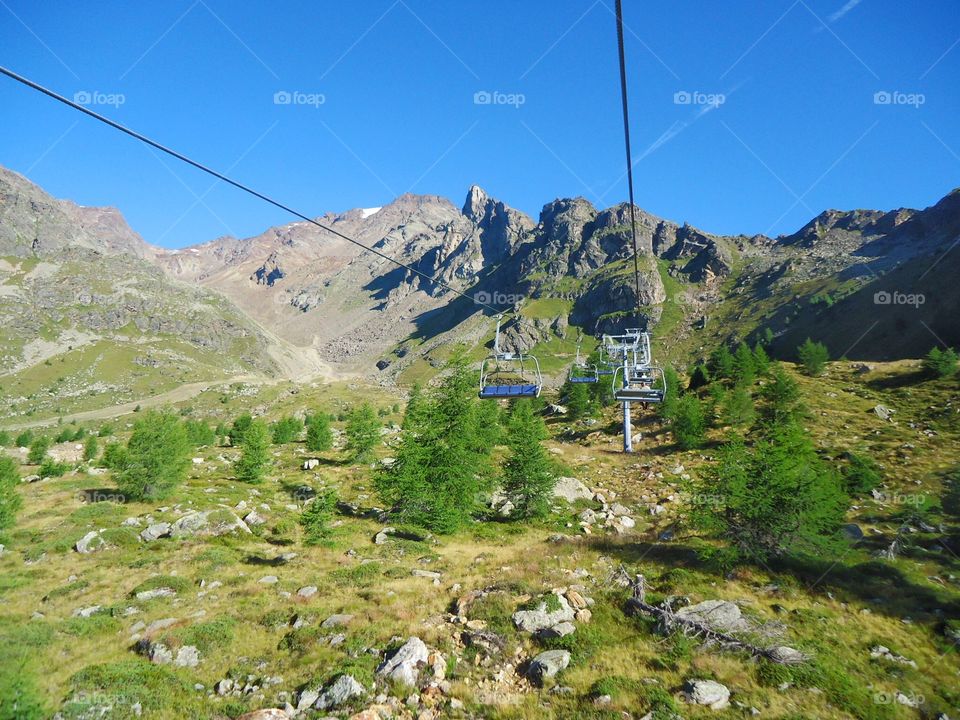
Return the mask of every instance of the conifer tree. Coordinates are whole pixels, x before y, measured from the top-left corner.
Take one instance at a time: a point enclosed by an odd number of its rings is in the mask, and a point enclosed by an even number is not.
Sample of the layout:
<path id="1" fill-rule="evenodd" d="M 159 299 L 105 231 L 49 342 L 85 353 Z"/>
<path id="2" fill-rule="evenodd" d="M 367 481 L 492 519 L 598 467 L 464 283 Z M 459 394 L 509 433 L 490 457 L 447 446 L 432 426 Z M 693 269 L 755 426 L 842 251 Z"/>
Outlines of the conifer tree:
<path id="1" fill-rule="evenodd" d="M 533 413 L 531 404 L 523 399 L 515 402 L 507 422 L 507 443 L 509 454 L 502 466 L 502 490 L 513 506 L 512 516 L 523 519 L 544 516 L 549 508 L 549 500 L 557 479 L 542 443 L 548 435 L 543 419 Z"/>
<path id="2" fill-rule="evenodd" d="M 312 415 L 307 419 L 306 448 L 312 452 L 324 452 L 332 448 L 333 441 L 333 436 L 330 427 L 330 422 L 329 417 L 326 413 L 321 411 Z"/>
<path id="3" fill-rule="evenodd" d="M 752 384 L 756 375 L 756 367 L 754 355 L 746 343 L 742 342 L 738 344 L 734 357 L 734 377 L 737 384 L 748 386 Z"/>
<path id="4" fill-rule="evenodd" d="M 797 354 L 806 374 L 814 377 L 821 375 L 829 358 L 828 348 L 823 344 L 818 342 L 814 342 L 808 337 L 804 343 L 797 348 Z"/>
<path id="5" fill-rule="evenodd" d="M 351 462 L 360 463 L 366 463 L 372 461 L 374 448 L 378 442 L 381 425 L 374 410 L 367 402 L 349 412 L 347 419 L 345 430 L 347 437 L 347 442 L 346 446 Z"/>
<path id="6" fill-rule="evenodd" d="M 188 466 L 191 446 L 184 427 L 177 416 L 169 413 L 149 412 L 137 420 L 125 450 L 116 451 L 114 461 L 118 464 L 115 470 L 118 487 L 127 495 L 136 499 L 150 500 L 161 499 L 169 495 L 185 478 Z"/>
<path id="7" fill-rule="evenodd" d="M 22 505 L 22 499 L 17 489 L 20 482 L 20 476 L 15 462 L 7 456 L 0 456 L 0 532 L 13 526 L 16 514 Z"/>
<path id="8" fill-rule="evenodd" d="M 270 445 L 270 430 L 264 421 L 257 419 L 252 421 L 244 430 L 241 445 L 241 454 L 234 464 L 234 470 L 238 480 L 250 483 L 258 483 L 262 481 L 267 467 L 271 460 L 269 449 Z"/>

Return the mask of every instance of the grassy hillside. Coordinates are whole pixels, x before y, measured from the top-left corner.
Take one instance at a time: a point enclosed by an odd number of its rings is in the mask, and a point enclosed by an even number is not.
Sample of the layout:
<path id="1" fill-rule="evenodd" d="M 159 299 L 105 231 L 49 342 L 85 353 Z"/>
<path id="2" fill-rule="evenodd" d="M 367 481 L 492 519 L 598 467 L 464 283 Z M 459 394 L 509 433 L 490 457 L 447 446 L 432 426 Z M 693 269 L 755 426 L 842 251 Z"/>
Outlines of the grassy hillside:
<path id="1" fill-rule="evenodd" d="M 322 454 L 315 470 L 299 469 L 308 454 L 301 441 L 274 447 L 268 481 L 254 487 L 235 481 L 230 466 L 238 450 L 214 445 L 196 450 L 187 483 L 164 503 L 124 502 L 107 472 L 82 469 L 19 487 L 25 505 L 0 557 L 0 660 L 7 675 L 26 657 L 23 681 L 65 718 L 89 717 L 90 707 L 110 705 L 107 717 L 132 717 L 135 702 L 149 718 L 231 718 L 253 708 L 281 706 L 304 687 L 314 687 L 347 671 L 367 686 L 384 652 L 415 634 L 440 653 L 447 684 L 408 700 L 413 690 L 389 687 L 396 717 L 557 718 L 607 718 L 675 710 L 687 718 L 766 717 L 788 720 L 932 718 L 959 708 L 957 643 L 944 630 L 960 613 L 958 470 L 960 466 L 960 389 L 957 379 L 923 380 L 908 360 L 859 372 L 852 364 L 835 361 L 819 379 L 794 374 L 811 414 L 805 424 L 831 462 L 847 450 L 867 453 L 883 465 L 882 495 L 857 499 L 847 518 L 865 533 L 835 556 L 781 561 L 720 574 L 698 559 L 695 540 L 683 526 L 665 539 L 687 497 L 687 480 L 705 473 L 725 432 L 715 427 L 702 450 L 681 451 L 654 415 L 640 412 L 635 429 L 643 434 L 634 456 L 620 454 L 616 410 L 608 407 L 593 423 L 551 420 L 550 454 L 571 474 L 627 508 L 637 525 L 621 534 L 597 525 L 586 535 L 575 513 L 597 502 L 555 503 L 555 511 L 542 523 L 479 521 L 458 535 L 372 541 L 380 529 L 369 467 L 348 464 L 341 448 Z M 662 636 L 649 621 L 624 613 L 627 592 L 610 581 L 619 568 L 646 576 L 652 598 L 686 595 L 691 601 L 734 600 L 774 643 L 798 648 L 812 659 L 798 667 L 775 666 L 679 636 Z M 322 408 L 336 416 L 365 399 L 374 402 L 387 426 L 400 422 L 399 396 L 362 385 L 239 385 L 203 393 L 177 409 L 213 424 L 252 410 L 270 418 Z M 572 586 L 594 600 L 591 617 L 566 638 L 542 641 L 515 629 L 509 615 L 543 592 Z M 248 534 L 140 542 L 136 535 L 150 522 L 171 521 L 194 509 L 246 513 L 254 508 L 267 521 Z M 298 522 L 306 486 L 317 492 L 330 487 L 359 511 L 337 516 L 333 535 L 320 546 L 307 546 Z M 151 664 L 133 649 L 145 625 L 166 619 L 171 621 L 154 633 L 172 648 L 193 645 L 201 652 L 197 667 Z M 517 674 L 529 658 L 551 646 L 571 651 L 571 665 L 539 691 Z M 681 687 L 690 678 L 715 679 L 732 690 L 730 708 L 717 711 L 683 702 Z M 467 646 L 464 632 L 495 631 L 506 643 L 502 655 Z M 78 539 L 104 528 L 114 548 L 82 556 L 71 548 Z M 450 613 L 457 598 L 482 588 L 490 591 L 469 608 L 466 627 Z M 221 697 L 213 689 L 223 677 L 257 689 Z M 906 541 L 895 561 L 874 556 L 900 534 Z M 169 586 L 176 595 L 142 601 L 136 592 Z M 879 644 L 916 665 L 870 656 Z M 343 718 L 373 702 L 372 696 L 333 712 Z M 354 615 L 344 626 L 322 627 L 323 620 L 335 614 Z M 376 454 L 388 458 L 395 435 L 387 431 Z M 116 421 L 111 431 L 121 440 L 129 434 L 129 422 Z M 896 411 L 883 421 L 873 410 L 880 403 Z M 296 594 L 305 585 L 319 588 L 310 598 Z M 74 613 L 99 605 L 87 618 Z M 919 707 L 897 703 L 897 693 Z"/>

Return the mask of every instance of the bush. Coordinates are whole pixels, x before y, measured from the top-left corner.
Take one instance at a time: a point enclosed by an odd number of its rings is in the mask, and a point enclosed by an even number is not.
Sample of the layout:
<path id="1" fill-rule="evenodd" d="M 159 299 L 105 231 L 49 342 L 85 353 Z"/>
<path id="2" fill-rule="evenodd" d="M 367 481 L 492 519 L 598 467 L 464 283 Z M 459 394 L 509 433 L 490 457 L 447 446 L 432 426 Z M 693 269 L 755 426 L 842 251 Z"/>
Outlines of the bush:
<path id="1" fill-rule="evenodd" d="M 303 510 L 299 522 L 304 529 L 306 545 L 316 545 L 322 543 L 330 534 L 330 522 L 334 514 L 337 502 L 337 494 L 331 490 L 325 490 L 317 495 Z"/>
<path id="2" fill-rule="evenodd" d="M 15 462 L 7 456 L 0 456 L 0 531 L 4 530 L 13 526 L 16 514 L 22 506 L 22 499 L 17 489 L 20 482 L 20 476 Z"/>
<path id="3" fill-rule="evenodd" d="M 32 674 L 28 669 L 26 658 L 17 659 L 6 657 L 0 657 L 0 662 L 4 663 L 4 672 L 0 673 L 0 720 L 41 720 L 49 716 Z"/>
<path id="4" fill-rule="evenodd" d="M 50 438 L 46 436 L 40 436 L 31 443 L 27 459 L 28 464 L 39 465 L 43 462 L 46 457 L 51 444 Z"/>
<path id="5" fill-rule="evenodd" d="M 16 447 L 29 447 L 32 443 L 34 439 L 34 436 L 31 430 L 27 430 L 20 433 L 16 438 L 15 443 Z"/>
<path id="6" fill-rule="evenodd" d="M 514 404 L 507 422 L 507 442 L 509 454 L 502 466 L 502 486 L 504 494 L 513 505 L 512 516 L 523 519 L 544 516 L 549 509 L 549 503 L 557 478 L 541 442 L 549 435 L 542 419 L 533 413 L 531 404 L 524 400 L 517 400 Z"/>
<path id="7" fill-rule="evenodd" d="M 241 455 L 234 464 L 234 470 L 238 480 L 250 483 L 259 483 L 263 478 L 265 470 L 271 460 L 269 449 L 269 431 L 265 423 L 261 420 L 256 420 L 246 427 L 241 444 Z"/>
<path id="8" fill-rule="evenodd" d="M 818 342 L 814 342 L 808 337 L 805 342 L 797 348 L 797 354 L 801 364 L 806 374 L 813 377 L 821 375 L 824 369 L 826 363 L 829 359 L 829 353 L 827 347 L 823 344 Z"/>
<path id="9" fill-rule="evenodd" d="M 194 645 L 201 653 L 208 653 L 213 650 L 222 649 L 230 645 L 235 637 L 236 620 L 232 617 L 224 616 L 213 620 L 189 626 L 180 635 L 180 639 L 184 645 Z"/>
<path id="10" fill-rule="evenodd" d="M 98 433 L 99 437 L 110 437 L 113 433 L 113 427 L 109 424 L 103 424 L 100 428 Z"/>
<path id="11" fill-rule="evenodd" d="M 370 462 L 373 458 L 373 450 L 379 440 L 381 426 L 372 407 L 368 403 L 364 404 L 350 412 L 347 418 L 345 430 L 347 437 L 347 442 L 346 446 L 351 462 L 360 463 Z"/>
<path id="12" fill-rule="evenodd" d="M 937 347 L 933 347 L 923 360 L 922 365 L 924 371 L 928 376 L 936 378 L 945 378 L 951 376 L 956 373 L 958 364 L 958 354 L 951 348 L 942 351 Z"/>
<path id="13" fill-rule="evenodd" d="M 65 463 L 57 462 L 48 457 L 44 459 L 39 468 L 38 473 L 41 478 L 61 477 L 72 468 L 70 465 Z"/>
<path id="14" fill-rule="evenodd" d="M 734 377 L 737 384 L 746 386 L 752 384 L 756 376 L 757 370 L 755 358 L 753 353 L 745 343 L 741 342 L 737 347 L 734 356 Z"/>
<path id="15" fill-rule="evenodd" d="M 0 447 L 6 447 L 10 445 L 11 441 L 11 437 L 7 431 L 0 430 Z"/>
<path id="16" fill-rule="evenodd" d="M 127 452 L 125 447 L 117 442 L 110 442 L 105 447 L 101 459 L 101 465 L 115 472 L 119 472 L 126 466 L 127 458 Z"/>
<path id="17" fill-rule="evenodd" d="M 725 396 L 721 411 L 724 422 L 729 425 L 738 426 L 749 426 L 754 422 L 755 412 L 752 399 L 749 392 L 743 386 L 737 386 Z"/>
<path id="18" fill-rule="evenodd" d="M 725 345 L 721 345 L 711 354 L 708 364 L 708 369 L 712 378 L 717 379 L 731 379 L 734 377 L 735 365 L 735 361 L 733 356 Z"/>
<path id="19" fill-rule="evenodd" d="M 272 440 L 273 444 L 280 445 L 292 442 L 298 439 L 303 427 L 303 422 L 296 417 L 288 416 L 274 423 L 272 427 Z"/>
<path id="20" fill-rule="evenodd" d="M 677 402 L 671 425 L 671 430 L 678 446 L 685 450 L 696 448 L 704 443 L 706 424 L 702 405 L 699 399 L 693 394 L 688 394 L 681 397 Z"/>
<path id="21" fill-rule="evenodd" d="M 704 363 L 698 363 L 691 373 L 687 388 L 690 390 L 696 390 L 709 384 L 711 380 L 708 368 Z"/>
<path id="22" fill-rule="evenodd" d="M 330 427 L 330 423 L 329 416 L 323 412 L 319 412 L 309 417 L 307 421 L 307 426 L 306 445 L 307 449 L 313 452 L 324 452 L 331 449 L 333 441 L 333 436 Z"/>
<path id="23" fill-rule="evenodd" d="M 561 400 L 566 406 L 568 410 L 568 417 L 572 420 L 577 420 L 587 416 L 592 412 L 592 404 L 590 394 L 587 385 L 583 383 L 573 383 L 568 380 L 561 389 Z"/>
<path id="24" fill-rule="evenodd" d="M 804 412 L 800 402 L 800 396 L 797 384 L 779 364 L 773 366 L 771 381 L 764 385 L 760 396 L 766 401 L 761 411 L 762 419 L 769 425 L 775 425 L 787 423 L 798 418 Z"/>
<path id="25" fill-rule="evenodd" d="M 177 416 L 169 413 L 148 412 L 136 422 L 125 451 L 114 456 L 111 461 L 122 460 L 122 466 L 116 471 L 116 483 L 123 493 L 134 499 L 147 500 L 161 499 L 167 496 L 185 479 L 191 448 L 185 429 Z"/>

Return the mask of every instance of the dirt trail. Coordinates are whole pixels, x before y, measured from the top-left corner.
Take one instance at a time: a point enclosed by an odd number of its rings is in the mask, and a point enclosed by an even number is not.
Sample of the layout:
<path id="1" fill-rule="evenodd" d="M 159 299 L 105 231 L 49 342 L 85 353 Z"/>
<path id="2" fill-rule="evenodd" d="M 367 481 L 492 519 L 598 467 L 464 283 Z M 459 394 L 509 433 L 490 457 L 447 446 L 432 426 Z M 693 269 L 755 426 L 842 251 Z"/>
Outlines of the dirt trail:
<path id="1" fill-rule="evenodd" d="M 165 405 L 189 399 L 212 387 L 217 387 L 239 382 L 268 385 L 277 383 L 285 379 L 251 375 L 239 375 L 227 379 L 184 384 L 164 393 L 109 407 L 75 413 L 63 416 L 64 423 L 111 419 L 124 415 L 134 413 L 138 405 L 143 409 Z M 3 424 L 3 430 L 20 430 L 58 424 L 59 418 L 53 417 L 12 424 Z"/>

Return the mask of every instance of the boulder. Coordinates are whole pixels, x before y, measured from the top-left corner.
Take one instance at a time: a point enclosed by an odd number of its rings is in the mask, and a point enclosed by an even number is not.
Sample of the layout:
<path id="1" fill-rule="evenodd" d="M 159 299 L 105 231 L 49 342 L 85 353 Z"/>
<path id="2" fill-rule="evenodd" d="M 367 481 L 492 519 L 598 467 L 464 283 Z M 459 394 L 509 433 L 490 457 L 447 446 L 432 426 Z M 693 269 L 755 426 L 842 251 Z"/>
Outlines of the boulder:
<path id="1" fill-rule="evenodd" d="M 571 656 L 569 651 L 563 650 L 550 650 L 539 654 L 532 660 L 527 671 L 527 675 L 534 684 L 538 685 L 542 685 L 544 679 L 553 677 L 569 666 Z"/>
<path id="2" fill-rule="evenodd" d="M 572 503 L 579 500 L 591 500 L 594 494 L 581 482 L 575 478 L 569 477 L 559 477 L 553 490 L 554 496 L 565 500 Z"/>
<path id="3" fill-rule="evenodd" d="M 338 678 L 320 695 L 315 704 L 316 709 L 325 710 L 339 707 L 353 698 L 363 696 L 367 693 L 365 689 L 352 675 L 344 674 Z"/>
<path id="4" fill-rule="evenodd" d="M 198 650 L 195 646 L 187 645 L 179 648 L 173 662 L 176 667 L 196 667 L 199 663 L 200 659 L 200 655 Z"/>
<path id="5" fill-rule="evenodd" d="M 267 520 L 255 510 L 251 510 L 242 520 L 249 526 L 256 526 L 265 524 Z"/>
<path id="6" fill-rule="evenodd" d="M 219 510 L 199 511 L 191 512 L 175 521 L 171 526 L 170 533 L 172 537 L 177 538 L 195 536 L 217 536 L 226 534 L 236 531 L 251 533 L 249 527 L 239 518 L 228 510 Z"/>
<path id="7" fill-rule="evenodd" d="M 728 688 L 720 683 L 710 680 L 689 680 L 685 683 L 683 692 L 687 701 L 693 704 L 707 706 L 715 710 L 719 710 L 728 706 L 729 702 L 730 692 Z"/>
<path id="8" fill-rule="evenodd" d="M 575 633 L 576 627 L 572 622 L 563 622 L 548 628 L 543 629 L 537 632 L 538 637 L 545 639 L 549 639 L 563 637 Z"/>
<path id="9" fill-rule="evenodd" d="M 171 531 L 171 524 L 166 522 L 151 524 L 140 533 L 140 538 L 145 542 L 151 542 L 161 538 L 169 536 Z"/>
<path id="10" fill-rule="evenodd" d="M 245 713 L 237 717 L 236 720 L 290 720 L 291 716 L 288 712 L 283 709 L 275 708 L 261 709 Z"/>
<path id="11" fill-rule="evenodd" d="M 420 670 L 427 662 L 429 655 L 427 647 L 419 637 L 411 637 L 400 649 L 378 667 L 376 671 L 376 676 L 409 686 L 416 686 Z"/>
<path id="12" fill-rule="evenodd" d="M 573 621 L 575 615 L 575 611 L 564 596 L 552 595 L 560 605 L 556 610 L 548 610 L 547 600 L 541 601 L 535 609 L 518 611 L 513 614 L 512 618 L 515 625 L 518 629 L 531 633 L 550 628 L 560 623 Z"/>
<path id="13" fill-rule="evenodd" d="M 355 617 L 351 614 L 333 614 L 321 623 L 321 628 L 332 628 L 346 625 Z"/>
<path id="14" fill-rule="evenodd" d="M 739 607 L 732 602 L 719 600 L 710 600 L 682 608 L 677 613 L 678 617 L 689 620 L 693 620 L 703 624 L 714 630 L 727 633 L 748 630 L 750 625 L 742 615 Z"/>
<path id="15" fill-rule="evenodd" d="M 106 549 L 110 546 L 102 538 L 99 531 L 91 531 L 78 540 L 75 546 L 76 551 L 82 554 L 88 554 Z"/>
<path id="16" fill-rule="evenodd" d="M 802 653 L 795 649 L 785 646 L 780 646 L 772 648 L 768 652 L 768 657 L 774 663 L 791 665 L 804 663 L 806 658 Z"/>
<path id="17" fill-rule="evenodd" d="M 317 586 L 307 586 L 299 588 L 296 595 L 303 598 L 307 598 L 311 597 L 318 592 Z"/>

